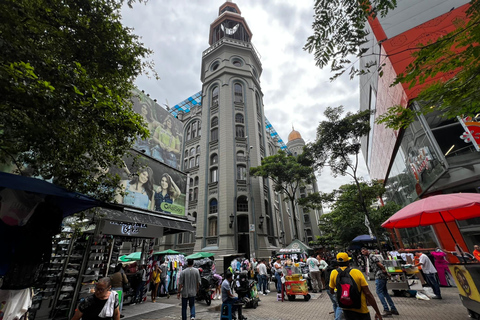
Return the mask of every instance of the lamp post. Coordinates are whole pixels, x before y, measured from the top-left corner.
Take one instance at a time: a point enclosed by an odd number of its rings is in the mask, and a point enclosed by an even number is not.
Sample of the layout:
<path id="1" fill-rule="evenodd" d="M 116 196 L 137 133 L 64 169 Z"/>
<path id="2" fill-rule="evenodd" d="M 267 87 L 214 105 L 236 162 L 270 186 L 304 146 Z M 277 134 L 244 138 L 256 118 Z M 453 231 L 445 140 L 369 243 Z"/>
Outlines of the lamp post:
<path id="1" fill-rule="evenodd" d="M 234 216 L 232 212 L 229 217 L 230 221 L 229 226 L 229 228 L 232 228 L 234 221 Z"/>
<path id="2" fill-rule="evenodd" d="M 281 231 L 281 234 L 282 244 L 285 245 L 285 232 L 283 231 Z"/>

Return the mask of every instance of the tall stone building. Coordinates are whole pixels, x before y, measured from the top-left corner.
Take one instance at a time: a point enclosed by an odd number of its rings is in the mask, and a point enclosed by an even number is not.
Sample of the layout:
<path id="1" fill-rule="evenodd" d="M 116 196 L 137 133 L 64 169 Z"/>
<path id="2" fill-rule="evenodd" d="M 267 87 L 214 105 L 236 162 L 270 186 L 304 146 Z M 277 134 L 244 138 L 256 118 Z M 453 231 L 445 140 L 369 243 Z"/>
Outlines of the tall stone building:
<path id="1" fill-rule="evenodd" d="M 189 173 L 188 214 L 195 221 L 196 231 L 194 239 L 186 234 L 168 237 L 162 247 L 173 247 L 181 251 L 206 251 L 216 253 L 216 257 L 236 253 L 244 253 L 248 257 L 269 257 L 272 252 L 286 245 L 297 235 L 300 240 L 313 240 L 314 234 L 318 234 L 318 213 L 306 213 L 317 215 L 306 223 L 301 210 L 296 209 L 297 216 L 292 218 L 290 205 L 282 200 L 282 195 L 274 193 L 270 180 L 249 176 L 249 168 L 261 165 L 261 159 L 287 148 L 264 115 L 262 90 L 260 80 L 262 64 L 251 42 L 252 33 L 238 6 L 228 1 L 220 6 L 218 18 L 210 25 L 209 43 L 210 47 L 203 52 L 201 68 L 202 91 L 175 106 L 171 111 L 184 125 L 183 171 Z M 297 219 L 297 232 L 293 231 L 293 219 Z M 222 262 L 217 259 L 217 266 L 223 267 Z M 298 145 L 297 141 L 293 141 L 292 147 Z"/>

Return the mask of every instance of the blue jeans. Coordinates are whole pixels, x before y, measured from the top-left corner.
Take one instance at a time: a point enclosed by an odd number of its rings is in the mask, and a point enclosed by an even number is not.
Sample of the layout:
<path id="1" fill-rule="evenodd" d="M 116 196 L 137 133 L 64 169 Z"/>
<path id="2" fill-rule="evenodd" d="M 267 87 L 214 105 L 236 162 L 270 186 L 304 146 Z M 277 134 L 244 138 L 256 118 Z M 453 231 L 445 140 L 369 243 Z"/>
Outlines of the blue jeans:
<path id="1" fill-rule="evenodd" d="M 375 280 L 376 288 L 376 292 L 383 307 L 384 311 L 395 310 L 396 310 L 396 308 L 388 292 L 387 287 L 387 279 L 377 279 Z M 390 310 L 389 308 L 390 305 Z"/>
<path id="2" fill-rule="evenodd" d="M 282 287 L 281 277 L 280 273 L 275 273 L 275 277 L 277 281 L 276 286 L 278 294 L 279 293 L 281 293 Z"/>
<path id="3" fill-rule="evenodd" d="M 135 302 L 142 302 L 143 299 L 144 289 L 146 281 L 141 281 L 138 285 L 135 296 Z"/>
<path id="4" fill-rule="evenodd" d="M 342 307 L 341 309 L 339 306 L 335 294 L 330 293 L 330 289 L 329 291 L 328 287 L 326 291 L 328 295 L 329 296 L 332 303 L 334 314 L 334 320 L 340 320 L 341 316 L 343 313 Z"/>
<path id="5" fill-rule="evenodd" d="M 233 317 L 235 310 L 236 312 L 238 308 L 239 307 L 234 304 L 238 302 L 238 297 L 231 298 L 229 297 L 228 296 L 227 300 L 223 301 L 223 304 L 231 304 L 232 306 L 232 315 Z"/>
<path id="6" fill-rule="evenodd" d="M 428 274 L 424 273 L 426 282 L 432 287 L 433 291 L 436 296 L 441 297 L 440 287 L 436 277 L 436 274 L 434 273 Z"/>
<path id="7" fill-rule="evenodd" d="M 166 282 L 166 278 L 162 279 L 161 278 L 160 283 L 158 289 L 157 296 L 160 296 L 161 294 L 161 290 L 163 284 L 164 290 L 166 295 L 169 295 L 169 293 Z"/>
<path id="8" fill-rule="evenodd" d="M 187 311 L 187 302 L 188 302 L 190 309 L 190 316 L 191 318 L 195 318 L 195 297 L 190 297 L 186 298 L 182 297 L 182 320 L 187 320 L 187 315 L 186 317 Z"/>
<path id="9" fill-rule="evenodd" d="M 268 290 L 267 283 L 268 283 L 267 280 L 267 275 L 259 275 L 260 281 L 260 288 L 264 294 L 265 293 L 266 293 L 267 288 Z M 262 289 L 263 287 L 263 291 Z"/>

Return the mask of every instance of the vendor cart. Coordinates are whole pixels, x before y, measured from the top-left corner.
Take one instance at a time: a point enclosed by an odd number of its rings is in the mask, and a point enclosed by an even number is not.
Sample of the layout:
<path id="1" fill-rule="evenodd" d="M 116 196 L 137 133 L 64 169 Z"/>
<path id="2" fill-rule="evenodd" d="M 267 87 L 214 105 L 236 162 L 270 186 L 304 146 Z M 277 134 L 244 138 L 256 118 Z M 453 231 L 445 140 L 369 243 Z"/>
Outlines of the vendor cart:
<path id="1" fill-rule="evenodd" d="M 305 301 L 310 300 L 311 296 L 308 292 L 307 280 L 303 278 L 301 270 L 299 267 L 293 265 L 291 266 L 285 266 L 283 269 L 283 274 L 285 278 L 284 289 L 289 301 L 294 301 L 297 295 L 302 295 Z"/>
<path id="2" fill-rule="evenodd" d="M 420 273 L 417 267 L 416 267 L 411 264 L 401 264 L 400 261 L 392 260 L 385 260 L 383 263 L 390 277 L 387 283 L 387 289 L 392 290 L 395 296 L 401 296 L 410 297 L 415 296 L 416 290 L 422 290 L 422 286 L 421 281 L 418 277 Z"/>

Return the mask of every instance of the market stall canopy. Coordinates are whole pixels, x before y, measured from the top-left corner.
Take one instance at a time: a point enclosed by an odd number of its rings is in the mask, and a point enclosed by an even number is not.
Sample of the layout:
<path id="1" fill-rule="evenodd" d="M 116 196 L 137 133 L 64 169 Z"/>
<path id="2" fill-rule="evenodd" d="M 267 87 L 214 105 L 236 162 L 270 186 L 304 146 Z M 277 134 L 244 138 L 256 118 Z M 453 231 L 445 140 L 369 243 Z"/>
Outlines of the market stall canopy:
<path id="1" fill-rule="evenodd" d="M 185 257 L 185 259 L 197 259 L 208 258 L 214 256 L 214 253 L 204 252 L 198 252 Z"/>
<path id="2" fill-rule="evenodd" d="M 34 193 L 40 195 L 40 202 L 44 201 L 47 197 L 62 210 L 64 217 L 95 207 L 118 208 L 119 206 L 103 202 L 79 193 L 69 191 L 52 183 L 39 179 L 2 172 L 0 172 L 0 197 L 4 203 L 10 201 L 20 201 L 24 198 L 31 198 L 31 196 L 21 193 Z M 2 208 L 8 208 L 4 204 Z"/>
<path id="3" fill-rule="evenodd" d="M 464 220 L 480 216 L 480 194 L 476 193 L 460 193 L 456 194 L 446 194 L 433 196 L 413 202 L 400 210 L 383 223 L 381 227 L 388 228 L 406 228 L 430 225 L 449 222 L 457 220 Z"/>
<path id="4" fill-rule="evenodd" d="M 119 261 L 123 262 L 127 262 L 131 260 L 125 257 L 128 257 L 126 256 L 128 255 L 124 255 L 120 257 L 119 260 Z"/>
<path id="5" fill-rule="evenodd" d="M 376 241 L 376 237 L 374 235 L 373 238 L 369 235 L 360 235 L 356 237 L 350 242 L 372 242 Z"/>
<path id="6" fill-rule="evenodd" d="M 128 259 L 128 261 L 136 260 L 140 260 L 141 258 L 141 256 L 142 252 L 135 252 L 130 254 L 124 257 L 126 258 L 124 259 Z"/>
<path id="7" fill-rule="evenodd" d="M 177 254 L 183 254 L 183 253 L 170 249 L 168 249 L 163 251 L 157 252 L 152 253 L 155 255 L 162 254 L 174 255 Z"/>
<path id="8" fill-rule="evenodd" d="M 306 253 L 310 251 L 313 251 L 313 249 L 297 239 L 295 239 L 285 248 L 280 249 L 278 252 L 280 254 L 289 254 L 302 253 Z"/>

